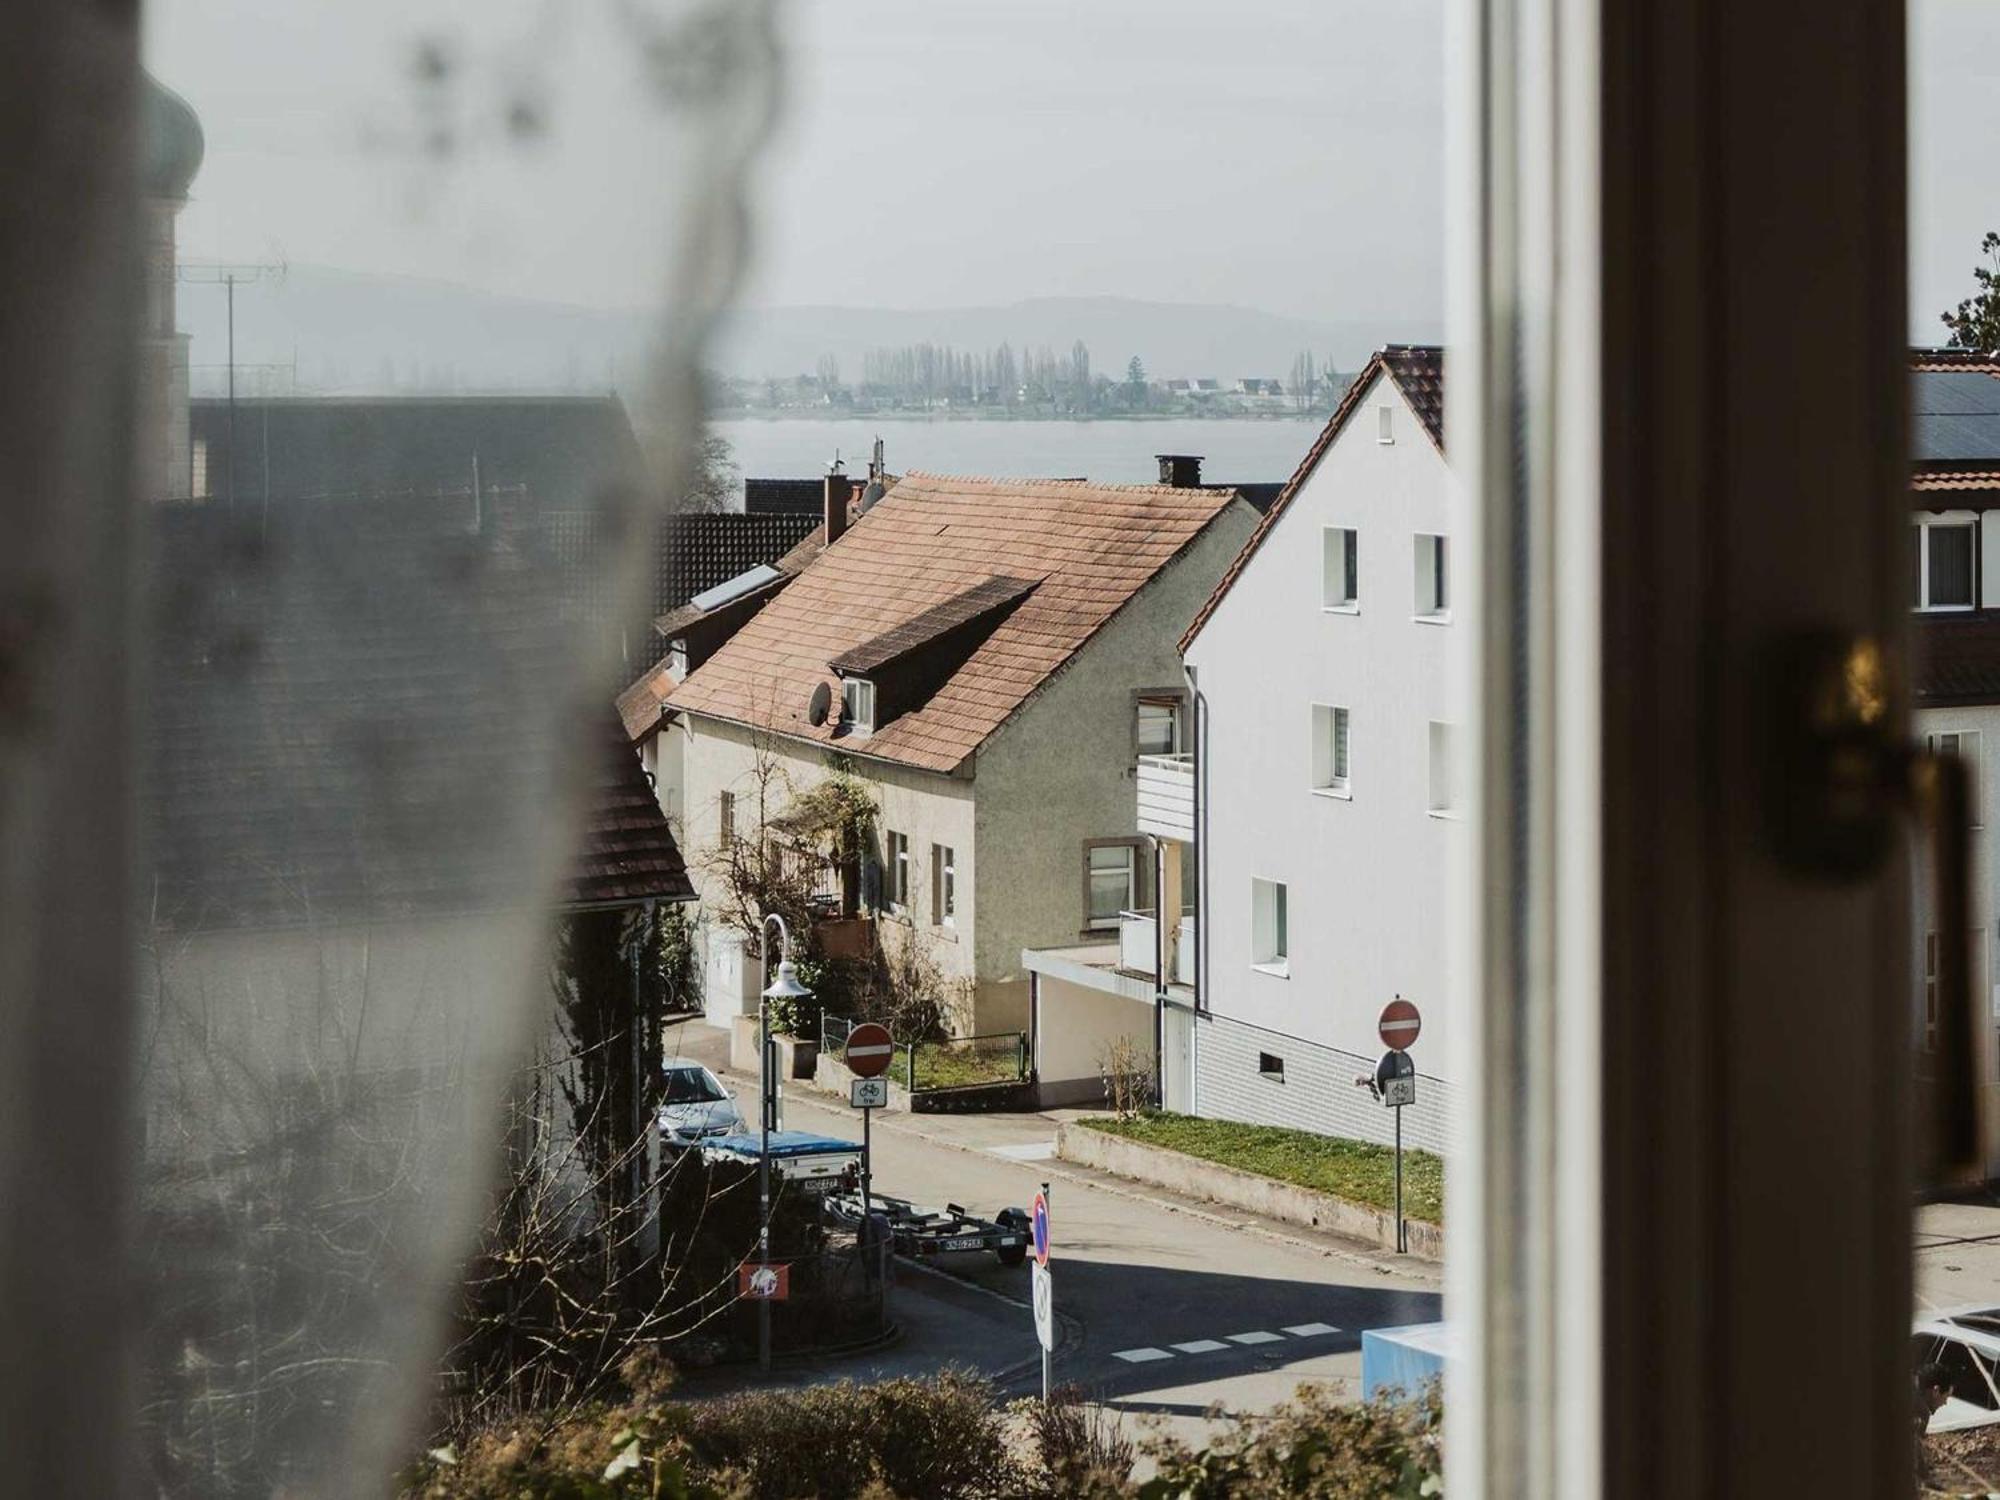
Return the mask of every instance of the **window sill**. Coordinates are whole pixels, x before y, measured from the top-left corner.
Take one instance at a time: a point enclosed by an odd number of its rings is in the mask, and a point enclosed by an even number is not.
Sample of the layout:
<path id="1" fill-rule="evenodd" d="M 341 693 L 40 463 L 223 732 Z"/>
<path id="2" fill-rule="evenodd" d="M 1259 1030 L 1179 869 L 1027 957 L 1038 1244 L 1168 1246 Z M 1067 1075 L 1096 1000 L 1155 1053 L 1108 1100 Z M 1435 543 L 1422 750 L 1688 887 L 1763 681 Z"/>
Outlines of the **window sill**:
<path id="1" fill-rule="evenodd" d="M 1444 809 L 1433 808 L 1427 810 L 1427 815 L 1434 819 L 1442 821 L 1462 821 L 1462 815 L 1458 810 L 1448 808 Z"/>
<path id="2" fill-rule="evenodd" d="M 1288 980 L 1290 976 L 1288 961 L 1281 963 L 1253 963 L 1251 966 L 1256 972 Z"/>
<path id="3" fill-rule="evenodd" d="M 1360 611 L 1357 603 L 1346 603 L 1344 604 L 1322 605 L 1322 614 L 1358 615 Z"/>
<path id="4" fill-rule="evenodd" d="M 1318 797 L 1344 801 L 1353 801 L 1353 795 L 1351 789 L 1346 787 L 1314 787 L 1310 789 L 1312 795 Z"/>
<path id="5" fill-rule="evenodd" d="M 1451 623 L 1452 617 L 1449 611 L 1412 614 L 1412 622 L 1434 625 L 1447 625 Z"/>
<path id="6" fill-rule="evenodd" d="M 1979 606 L 1971 603 L 1962 605 L 1919 605 L 1911 607 L 1911 612 L 1919 614 L 1975 613 Z"/>

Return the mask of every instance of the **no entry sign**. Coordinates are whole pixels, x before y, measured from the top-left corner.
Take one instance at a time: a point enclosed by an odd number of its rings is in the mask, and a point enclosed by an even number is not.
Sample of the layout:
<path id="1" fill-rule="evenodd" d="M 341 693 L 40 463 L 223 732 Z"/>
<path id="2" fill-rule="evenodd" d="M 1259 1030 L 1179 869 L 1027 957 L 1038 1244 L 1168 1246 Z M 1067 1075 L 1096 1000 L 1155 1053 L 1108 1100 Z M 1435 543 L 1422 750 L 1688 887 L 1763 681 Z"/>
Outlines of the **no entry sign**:
<path id="1" fill-rule="evenodd" d="M 1392 1050 L 1407 1050 L 1417 1039 L 1421 1029 L 1421 1018 L 1417 1006 L 1399 996 L 1383 1008 L 1378 1023 L 1378 1032 L 1383 1045 Z"/>
<path id="2" fill-rule="evenodd" d="M 877 1023 L 861 1023 L 850 1031 L 844 1050 L 844 1062 L 851 1072 L 862 1078 L 875 1077 L 887 1071 L 893 1059 L 894 1045 L 891 1034 L 887 1028 Z"/>

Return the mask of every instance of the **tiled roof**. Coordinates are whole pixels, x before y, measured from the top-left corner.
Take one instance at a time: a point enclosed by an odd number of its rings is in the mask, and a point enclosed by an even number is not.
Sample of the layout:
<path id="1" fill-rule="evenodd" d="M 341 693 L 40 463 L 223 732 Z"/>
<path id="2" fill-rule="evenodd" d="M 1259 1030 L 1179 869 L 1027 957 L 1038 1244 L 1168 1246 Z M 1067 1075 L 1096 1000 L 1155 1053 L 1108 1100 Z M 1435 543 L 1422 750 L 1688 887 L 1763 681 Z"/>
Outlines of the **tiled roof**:
<path id="1" fill-rule="evenodd" d="M 506 909 L 533 898 L 516 853 L 549 794 L 549 771 L 566 736 L 581 734 L 593 755 L 607 755 L 616 731 L 602 708 L 577 725 L 509 710 L 524 692 L 560 692 L 573 676 L 579 629 L 563 608 L 564 575 L 535 535 L 469 531 L 457 500 L 327 501 L 259 512 L 204 506 L 150 506 L 153 612 L 145 644 L 144 809 L 154 878 L 147 895 L 154 922 L 178 930 L 377 920 Z M 618 742 L 630 766 L 607 761 L 563 897 L 570 902 L 687 897 L 688 885 L 663 818 L 636 805 L 634 752 Z"/>
<path id="2" fill-rule="evenodd" d="M 1916 492 L 1957 491 L 2000 491 L 2000 470 L 1924 470 L 1913 474 L 1911 481 L 1911 488 Z"/>
<path id="3" fill-rule="evenodd" d="M 1918 613 L 1912 638 L 1915 661 L 1914 703 L 1918 708 L 2000 703 L 2000 609 L 1959 613 Z"/>
<path id="4" fill-rule="evenodd" d="M 821 523 L 818 509 L 808 513 L 696 513 L 667 516 L 661 526 L 654 614 L 662 614 L 686 603 L 692 597 L 736 577 L 758 565 L 775 563 Z"/>
<path id="5" fill-rule="evenodd" d="M 1911 369 L 1918 372 L 1933 371 L 1938 372 L 1971 370 L 2000 375 L 2000 355 L 1986 352 L 1945 348 L 1918 348 L 1911 351 Z"/>
<path id="6" fill-rule="evenodd" d="M 1069 481 L 1006 481 L 909 474 L 667 698 L 668 706 L 840 746 L 852 752 L 943 772 L 957 768 L 1162 568 L 1195 539 L 1235 498 L 1230 493 L 1154 486 L 1112 486 Z M 846 738 L 834 721 L 813 727 L 806 718 L 812 690 L 821 682 L 838 687 L 828 664 L 998 575 L 1043 580 L 930 697 L 865 738 Z"/>
<path id="7" fill-rule="evenodd" d="M 1378 373 L 1384 373 L 1396 384 L 1440 454 L 1444 453 L 1444 351 L 1438 346 L 1391 344 L 1378 351 L 1355 377 L 1323 428 L 1276 500 L 1272 503 L 1203 606 L 1181 637 L 1180 648 L 1185 652 L 1290 505 L 1295 496 L 1360 403 Z"/>

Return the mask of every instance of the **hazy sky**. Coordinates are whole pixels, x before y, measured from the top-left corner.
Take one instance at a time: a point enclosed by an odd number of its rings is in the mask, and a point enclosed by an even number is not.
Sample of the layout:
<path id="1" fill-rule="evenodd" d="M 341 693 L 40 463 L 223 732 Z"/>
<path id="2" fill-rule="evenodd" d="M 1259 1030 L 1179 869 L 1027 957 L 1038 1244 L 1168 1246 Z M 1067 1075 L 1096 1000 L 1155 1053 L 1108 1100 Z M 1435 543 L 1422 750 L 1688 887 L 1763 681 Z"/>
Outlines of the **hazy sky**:
<path id="1" fill-rule="evenodd" d="M 761 303 L 912 307 L 1001 303 L 1040 295 L 1109 295 L 1239 304 L 1321 319 L 1374 313 L 1435 318 L 1442 302 L 1443 0 L 793 0 L 782 12 L 788 62 L 783 125 L 755 183 L 760 235 L 746 296 Z M 557 301 L 617 307 L 645 303 L 659 279 L 682 127 L 647 101 L 615 0 L 344 0 L 340 5 L 263 0 L 155 0 L 147 17 L 150 65 L 203 116 L 209 153 L 181 227 L 184 255 L 242 261 L 271 259 L 431 277 Z M 1932 338 L 1936 309 L 1966 293 L 1979 234 L 2000 224 L 2000 10 L 1987 0 L 1919 0 L 1913 37 L 1912 296 L 1917 334 Z M 455 66 L 442 110 L 471 144 L 439 169 L 408 145 L 420 130 L 409 62 L 419 34 L 452 38 Z M 524 88 L 551 122 L 550 140 L 522 151 L 481 130 Z"/>

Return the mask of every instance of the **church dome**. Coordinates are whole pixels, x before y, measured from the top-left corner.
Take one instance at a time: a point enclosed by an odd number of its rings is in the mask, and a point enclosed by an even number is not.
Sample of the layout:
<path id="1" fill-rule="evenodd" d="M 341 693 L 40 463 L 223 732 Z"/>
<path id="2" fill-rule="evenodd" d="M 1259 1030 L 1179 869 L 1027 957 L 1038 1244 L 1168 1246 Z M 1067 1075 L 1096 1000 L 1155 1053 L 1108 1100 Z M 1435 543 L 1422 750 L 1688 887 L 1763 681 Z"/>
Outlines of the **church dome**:
<path id="1" fill-rule="evenodd" d="M 184 200 L 204 156 L 204 138 L 197 115 L 187 102 L 146 75 L 140 105 L 140 190 L 145 197 Z"/>

